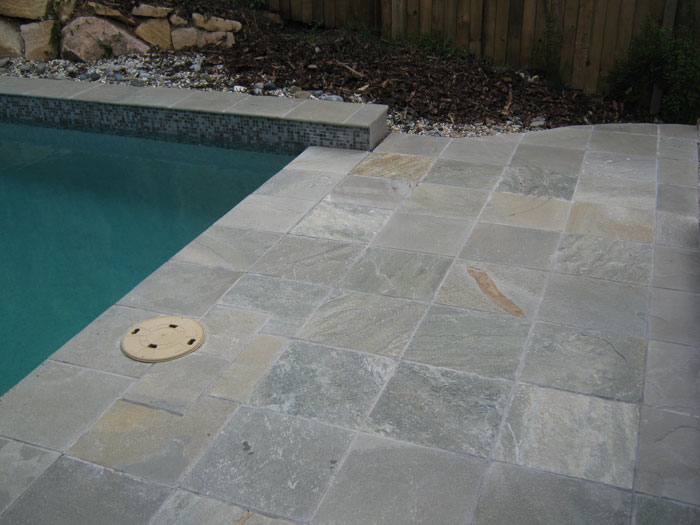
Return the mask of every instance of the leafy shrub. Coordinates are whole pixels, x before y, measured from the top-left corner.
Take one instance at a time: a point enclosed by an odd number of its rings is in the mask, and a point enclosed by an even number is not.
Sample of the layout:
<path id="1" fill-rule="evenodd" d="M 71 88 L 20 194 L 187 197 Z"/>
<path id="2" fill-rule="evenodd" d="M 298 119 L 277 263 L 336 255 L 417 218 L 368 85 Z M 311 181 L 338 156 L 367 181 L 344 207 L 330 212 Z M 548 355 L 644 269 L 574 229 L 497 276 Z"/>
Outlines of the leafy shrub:
<path id="1" fill-rule="evenodd" d="M 654 85 L 658 84 L 662 91 L 660 116 L 665 122 L 693 123 L 700 115 L 700 49 L 696 40 L 694 17 L 691 12 L 691 18 L 688 25 L 679 25 L 674 28 L 660 27 L 649 16 L 640 35 L 633 41 L 627 56 L 618 62 L 607 78 L 611 97 L 638 108 L 645 110 L 649 109 Z"/>

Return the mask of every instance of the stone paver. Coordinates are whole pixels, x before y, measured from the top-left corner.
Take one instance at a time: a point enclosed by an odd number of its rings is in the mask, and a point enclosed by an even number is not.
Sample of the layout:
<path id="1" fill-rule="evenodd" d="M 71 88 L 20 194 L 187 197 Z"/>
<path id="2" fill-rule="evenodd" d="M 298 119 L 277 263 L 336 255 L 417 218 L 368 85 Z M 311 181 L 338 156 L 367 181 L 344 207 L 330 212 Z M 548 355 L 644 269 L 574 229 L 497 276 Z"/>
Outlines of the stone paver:
<path id="1" fill-rule="evenodd" d="M 37 479 L 59 457 L 59 453 L 45 450 L 15 441 L 0 438 L 0 488 L 0 514 Z"/>
<path id="2" fill-rule="evenodd" d="M 339 463 L 349 446 L 352 434 L 345 430 L 272 412 L 241 408 L 219 434 L 214 442 L 185 478 L 183 487 L 204 495 L 253 509 L 262 509 L 275 515 L 301 521 L 310 519 Z"/>
<path id="3" fill-rule="evenodd" d="M 360 175 L 410 181 L 418 181 L 427 173 L 434 161 L 432 158 L 410 155 L 404 155 L 389 153 L 371 153 L 351 172 L 355 175 Z"/>
<path id="4" fill-rule="evenodd" d="M 636 525 L 656 525 L 662 523 L 672 523 L 676 525 L 694 525 L 700 522 L 700 508 L 693 507 L 659 498 L 652 497 L 644 495 L 639 495 L 637 499 L 637 504 Z"/>
<path id="5" fill-rule="evenodd" d="M 565 231 L 569 233 L 598 236 L 642 242 L 652 242 L 654 238 L 654 211 L 634 208 L 629 208 L 582 202 L 575 202 Z"/>
<path id="6" fill-rule="evenodd" d="M 689 159 L 671 159 L 661 158 L 659 161 L 659 167 L 658 180 L 660 183 L 691 187 L 696 189 L 698 181 L 697 176 L 698 172 L 697 167 L 697 163 Z"/>
<path id="7" fill-rule="evenodd" d="M 700 250 L 700 235 L 698 231 L 698 221 L 697 217 L 683 215 L 662 211 L 658 211 L 656 215 L 656 223 L 655 240 L 658 245 L 665 245 L 683 248 L 697 251 Z"/>
<path id="8" fill-rule="evenodd" d="M 258 195 L 267 195 L 315 201 L 322 199 L 345 176 L 341 173 L 295 170 L 285 169 L 273 177 L 255 192 Z"/>
<path id="9" fill-rule="evenodd" d="M 379 208 L 393 209 L 409 194 L 415 183 L 399 180 L 368 177 L 351 176 L 344 179 L 324 200 L 328 202 L 348 204 L 354 204 Z"/>
<path id="10" fill-rule="evenodd" d="M 237 309 L 216 304 L 200 321 L 205 330 L 205 341 L 203 346 L 197 350 L 197 354 L 204 354 L 219 358 L 229 362 L 235 358 L 243 349 L 249 340 L 263 325 L 269 318 L 268 314 Z"/>
<path id="11" fill-rule="evenodd" d="M 404 212 L 421 213 L 472 219 L 477 217 L 488 197 L 488 193 L 484 191 L 426 183 L 422 183 L 415 189 L 402 204 L 399 209 Z"/>
<path id="12" fill-rule="evenodd" d="M 443 159 L 438 159 L 423 180 L 431 183 L 482 190 L 491 190 L 499 179 L 504 169 L 499 166 L 472 164 L 455 160 Z"/>
<path id="13" fill-rule="evenodd" d="M 654 258 L 655 262 L 654 267 L 653 284 L 658 287 L 700 293 L 700 252 L 694 251 L 668 246 L 656 246 L 654 250 Z"/>
<path id="14" fill-rule="evenodd" d="M 700 349 L 655 341 L 650 341 L 648 350 L 646 372 L 646 378 L 644 386 L 644 399 L 645 403 L 656 407 L 689 414 L 700 417 L 700 383 L 698 379 L 700 375 Z"/>
<path id="15" fill-rule="evenodd" d="M 602 176 L 609 178 L 618 177 L 650 181 L 656 181 L 656 168 L 657 162 L 654 151 L 648 151 L 644 152 L 643 156 L 634 156 L 618 153 L 591 151 L 585 153 L 581 173 L 584 179 L 587 175 Z"/>
<path id="16" fill-rule="evenodd" d="M 555 172 L 575 178 L 579 171 L 584 155 L 583 151 L 522 143 L 518 147 L 510 162 L 510 166 L 517 166 L 530 168 L 535 174 L 544 170 L 546 172 Z M 571 182 L 564 183 L 565 179 L 560 177 L 554 179 L 560 187 L 569 188 L 569 192 L 574 189 L 571 186 Z"/>
<path id="17" fill-rule="evenodd" d="M 383 230 L 378 234 L 374 241 L 375 245 L 385 247 L 454 256 L 459 252 L 473 224 L 471 220 L 404 213 L 395 213 L 387 223 Z"/>
<path id="18" fill-rule="evenodd" d="M 657 137 L 653 135 L 641 135 L 599 130 L 597 129 L 593 131 L 590 142 L 590 150 L 619 153 L 630 155 L 645 155 L 656 154 L 657 142 Z"/>
<path id="19" fill-rule="evenodd" d="M 582 177 L 578 183 L 573 199 L 579 202 L 586 202 L 606 205 L 649 210 L 654 208 L 657 188 L 654 181 L 639 180 L 617 177 L 591 175 L 587 177 Z"/>
<path id="20" fill-rule="evenodd" d="M 567 200 L 571 199 L 578 180 L 578 172 L 564 172 L 550 171 L 541 168 L 525 167 L 507 167 L 504 171 L 502 180 L 496 189 L 500 192 L 507 192 L 533 196 L 550 197 Z"/>
<path id="21" fill-rule="evenodd" d="M 689 345 L 700 346 L 700 323 L 698 322 L 700 309 L 700 295 L 659 288 L 653 288 L 651 307 L 649 319 L 649 334 L 651 339 Z"/>
<path id="22" fill-rule="evenodd" d="M 474 523 L 478 525 L 516 523 L 526 525 L 547 525 L 572 524 L 585 525 L 595 523 L 616 524 L 621 525 L 630 523 L 631 496 L 619 489 L 583 481 L 565 478 L 548 473 L 500 463 L 492 463 L 488 471 L 479 504 L 474 517 Z"/>
<path id="23" fill-rule="evenodd" d="M 354 444 L 335 481 L 314 519 L 312 524 L 387 524 L 462 523 L 471 512 L 477 500 L 478 481 L 484 471 L 484 462 L 476 459 L 428 449 L 390 440 L 361 435 Z"/>
<path id="24" fill-rule="evenodd" d="M 217 221 L 217 225 L 281 233 L 286 233 L 299 222 L 314 204 L 314 201 L 273 196 L 253 194 L 248 197 L 232 210 Z"/>
<path id="25" fill-rule="evenodd" d="M 503 166 L 507 164 L 517 146 L 518 137 L 510 137 L 507 135 L 502 135 L 480 139 L 453 139 L 443 152 L 441 157 L 447 159 L 468 162 L 474 164 L 494 165 Z"/>
<path id="26" fill-rule="evenodd" d="M 384 225 L 392 213 L 387 210 L 343 204 L 334 204 L 322 202 L 311 211 L 293 230 L 292 234 L 332 239 L 340 241 L 347 241 L 369 243 Z"/>
<path id="27" fill-rule="evenodd" d="M 546 230 L 562 231 L 565 226 L 570 206 L 568 202 L 562 200 L 543 197 L 537 197 L 497 192 L 491 197 L 482 214 L 481 219 L 485 221 L 506 225 Z"/>
<path id="28" fill-rule="evenodd" d="M 375 152 L 397 153 L 411 155 L 418 155 L 430 157 L 437 157 L 444 149 L 451 140 L 445 137 L 419 136 L 400 133 L 392 133 L 376 148 Z"/>

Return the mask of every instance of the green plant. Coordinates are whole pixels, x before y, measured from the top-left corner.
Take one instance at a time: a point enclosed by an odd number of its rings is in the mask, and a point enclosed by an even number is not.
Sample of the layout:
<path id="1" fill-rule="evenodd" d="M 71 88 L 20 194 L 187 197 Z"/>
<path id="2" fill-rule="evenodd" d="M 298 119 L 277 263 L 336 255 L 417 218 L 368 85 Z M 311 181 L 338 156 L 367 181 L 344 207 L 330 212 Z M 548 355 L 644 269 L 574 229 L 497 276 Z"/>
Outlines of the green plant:
<path id="1" fill-rule="evenodd" d="M 114 55 L 112 43 L 108 41 L 104 41 L 98 38 L 97 41 L 98 46 L 102 49 L 103 53 L 103 58 L 107 59 L 113 57 Z"/>
<path id="2" fill-rule="evenodd" d="M 667 122 L 694 123 L 700 112 L 700 47 L 697 43 L 695 31 L 694 12 L 690 11 L 684 19 L 688 24 L 678 25 L 674 28 L 660 26 L 648 17 L 639 36 L 634 39 L 626 57 L 619 61 L 607 77 L 610 97 L 646 111 L 650 106 L 654 85 L 661 90 L 660 118 Z"/>
<path id="3" fill-rule="evenodd" d="M 532 46 L 533 68 L 535 71 L 541 74 L 557 87 L 561 87 L 563 84 L 561 77 L 559 65 L 559 58 L 562 42 L 562 35 L 560 31 L 556 29 L 548 0 L 543 0 L 543 7 L 545 18 L 545 25 L 541 38 L 533 40 Z"/>

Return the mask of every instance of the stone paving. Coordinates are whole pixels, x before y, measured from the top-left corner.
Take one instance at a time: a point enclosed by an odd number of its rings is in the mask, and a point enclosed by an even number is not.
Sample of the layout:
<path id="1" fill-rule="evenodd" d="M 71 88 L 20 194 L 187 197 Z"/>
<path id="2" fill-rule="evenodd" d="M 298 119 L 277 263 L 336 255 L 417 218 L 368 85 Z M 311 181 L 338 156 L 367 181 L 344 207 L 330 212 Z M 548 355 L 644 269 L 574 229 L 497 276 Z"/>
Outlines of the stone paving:
<path id="1" fill-rule="evenodd" d="M 223 523 L 474 524 L 543 523 L 700 524 L 700 247 L 698 233 L 698 132 L 694 126 L 632 124 L 578 127 L 484 139 L 452 139 L 391 134 L 373 153 L 310 148 L 163 266 L 0 399 L 0 523 Z M 177 361 L 153 365 L 131 362 L 119 352 L 120 337 L 132 323 L 157 314 L 181 314 L 198 318 L 207 330 L 207 341 L 197 352 Z"/>

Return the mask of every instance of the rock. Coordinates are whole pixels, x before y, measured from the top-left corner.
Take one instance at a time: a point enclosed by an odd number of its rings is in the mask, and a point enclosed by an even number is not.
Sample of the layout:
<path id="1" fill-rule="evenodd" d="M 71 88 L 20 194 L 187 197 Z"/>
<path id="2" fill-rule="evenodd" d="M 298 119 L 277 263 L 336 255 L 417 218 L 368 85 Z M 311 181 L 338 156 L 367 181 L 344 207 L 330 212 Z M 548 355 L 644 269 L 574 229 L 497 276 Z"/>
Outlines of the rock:
<path id="1" fill-rule="evenodd" d="M 208 45 L 220 45 L 227 48 L 232 47 L 235 42 L 235 38 L 232 32 L 218 31 L 213 32 L 205 31 L 198 31 L 197 36 L 197 41 L 196 43 L 197 47 L 204 47 Z"/>
<path id="2" fill-rule="evenodd" d="M 32 66 L 28 64 L 21 65 L 18 69 L 20 73 L 27 73 L 31 71 L 32 67 Z"/>
<path id="3" fill-rule="evenodd" d="M 52 29 L 55 22 L 52 20 L 32 23 L 20 26 L 20 32 L 24 42 L 24 55 L 26 59 L 49 59 L 58 57 L 58 51 L 57 47 L 51 40 Z"/>
<path id="4" fill-rule="evenodd" d="M 96 81 L 100 79 L 100 74 L 94 72 L 87 75 L 87 79 L 91 81 Z"/>
<path id="5" fill-rule="evenodd" d="M 6 67 L 9 62 L 9 58 L 3 58 L 1 59 L 0 60 L 0 68 L 2 68 Z"/>
<path id="6" fill-rule="evenodd" d="M 265 82 L 263 85 L 263 89 L 270 91 L 277 89 L 277 87 L 274 82 Z"/>
<path id="7" fill-rule="evenodd" d="M 537 117 L 533 119 L 532 119 L 530 123 L 530 128 L 538 128 L 544 126 L 546 121 L 544 117 Z"/>
<path id="8" fill-rule="evenodd" d="M 247 90 L 248 89 L 244 86 L 238 85 L 234 85 L 232 89 L 233 92 L 246 92 Z"/>
<path id="9" fill-rule="evenodd" d="M 171 25 L 175 27 L 183 27 L 187 25 L 187 20 L 181 17 L 176 14 L 172 14 L 169 18 Z"/>
<path id="10" fill-rule="evenodd" d="M 0 15 L 4 15 L 9 17 L 39 20 L 43 18 L 46 14 L 49 0 L 0 0 Z"/>
<path id="11" fill-rule="evenodd" d="M 324 92 L 321 90 L 312 90 L 311 89 L 310 94 L 315 97 L 319 97 L 324 95 Z"/>
<path id="12" fill-rule="evenodd" d="M 58 9 L 58 19 L 61 24 L 65 25 L 71 18 L 75 9 L 77 0 L 64 0 L 60 5 Z"/>
<path id="13" fill-rule="evenodd" d="M 19 29 L 12 23 L 3 19 L 0 19 L 0 58 L 5 57 L 18 57 L 23 55 L 23 41 L 21 37 Z"/>
<path id="14" fill-rule="evenodd" d="M 291 86 L 289 89 L 289 93 L 293 95 L 298 92 L 301 91 L 302 91 L 300 87 L 296 86 Z"/>
<path id="15" fill-rule="evenodd" d="M 164 50 L 173 48 L 172 41 L 170 24 L 166 18 L 152 18 L 138 25 L 135 31 L 135 33 L 138 37 L 147 42 Z"/>
<path id="16" fill-rule="evenodd" d="M 200 72 L 201 70 L 201 64 L 199 63 L 195 63 L 189 68 L 196 73 Z"/>
<path id="17" fill-rule="evenodd" d="M 146 84 L 142 81 L 136 79 L 132 79 L 130 82 L 130 85 L 136 87 L 144 87 L 145 85 Z"/>
<path id="18" fill-rule="evenodd" d="M 197 28 L 179 28 L 181 29 L 176 29 L 171 32 L 172 43 L 174 50 L 179 50 L 190 47 L 194 47 L 197 42 Z"/>
<path id="19" fill-rule="evenodd" d="M 212 17 L 206 18 L 202 15 L 198 13 L 192 13 L 192 20 L 195 27 L 212 32 L 228 31 L 237 32 L 241 30 L 242 26 L 240 22 L 216 17 Z"/>
<path id="20" fill-rule="evenodd" d="M 99 59 L 106 56 L 117 56 L 125 54 L 143 54 L 149 52 L 149 46 L 109 20 L 93 17 L 78 17 L 65 26 L 62 32 L 63 37 L 61 43 L 61 54 L 63 58 L 80 61 L 90 61 Z"/>
<path id="21" fill-rule="evenodd" d="M 140 4 L 139 6 L 134 8 L 131 13 L 132 15 L 137 16 L 153 18 L 164 18 L 168 16 L 173 10 L 172 8 L 154 6 L 146 4 Z"/>
<path id="22" fill-rule="evenodd" d="M 252 92 L 253 92 L 254 95 L 263 95 L 263 90 L 260 88 L 253 88 Z"/>
<path id="23" fill-rule="evenodd" d="M 311 92 L 301 90 L 294 93 L 294 98 L 299 99 L 309 99 L 311 96 Z"/>
<path id="24" fill-rule="evenodd" d="M 123 76 L 121 74 L 117 73 L 113 76 L 114 81 L 119 82 L 120 82 L 123 80 Z"/>
<path id="25" fill-rule="evenodd" d="M 136 25 L 135 20 L 122 14 L 119 10 L 111 8 L 95 2 L 88 2 L 87 5 L 91 7 L 96 15 L 108 17 L 113 18 L 126 24 L 132 26 Z"/>
<path id="26" fill-rule="evenodd" d="M 344 101 L 343 97 L 336 95 L 326 94 L 324 94 L 318 97 L 320 100 L 336 102 L 342 102 Z"/>
<path id="27" fill-rule="evenodd" d="M 44 63 L 38 63 L 35 68 L 35 72 L 38 74 L 42 74 L 46 71 L 47 67 L 48 66 Z"/>

